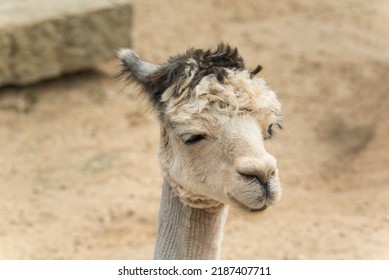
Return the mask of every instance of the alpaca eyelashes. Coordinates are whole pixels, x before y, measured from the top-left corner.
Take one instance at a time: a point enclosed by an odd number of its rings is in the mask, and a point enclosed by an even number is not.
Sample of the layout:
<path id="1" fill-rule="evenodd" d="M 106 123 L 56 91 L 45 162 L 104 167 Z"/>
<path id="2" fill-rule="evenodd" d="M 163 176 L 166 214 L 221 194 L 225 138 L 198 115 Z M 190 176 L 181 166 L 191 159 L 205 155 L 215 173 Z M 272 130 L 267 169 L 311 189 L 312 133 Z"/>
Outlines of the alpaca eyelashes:
<path id="1" fill-rule="evenodd" d="M 266 140 L 271 139 L 274 135 L 275 133 L 273 127 L 275 126 L 280 129 L 282 129 L 282 127 L 280 123 L 273 123 L 275 124 L 271 124 L 268 128 L 266 132 L 266 135 L 264 139 Z"/>
<path id="2" fill-rule="evenodd" d="M 186 145 L 189 145 L 194 144 L 201 141 L 202 140 L 206 139 L 204 135 L 199 134 L 197 135 L 193 135 L 183 136 L 183 140 Z"/>

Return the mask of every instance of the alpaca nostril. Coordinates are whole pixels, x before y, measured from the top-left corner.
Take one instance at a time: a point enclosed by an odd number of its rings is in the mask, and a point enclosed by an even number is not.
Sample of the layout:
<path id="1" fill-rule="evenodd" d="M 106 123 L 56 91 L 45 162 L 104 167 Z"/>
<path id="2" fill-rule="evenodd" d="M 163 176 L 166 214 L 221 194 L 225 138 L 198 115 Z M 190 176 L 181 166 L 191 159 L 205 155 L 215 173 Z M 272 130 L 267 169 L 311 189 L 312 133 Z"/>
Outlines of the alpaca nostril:
<path id="1" fill-rule="evenodd" d="M 270 177 L 275 177 L 276 173 L 276 171 L 274 170 L 270 172 Z"/>
<path id="2" fill-rule="evenodd" d="M 248 175 L 240 173 L 239 173 L 241 177 L 243 177 L 245 181 L 250 182 L 255 182 L 259 181 L 259 178 L 257 176 L 253 175 Z"/>
<path id="3" fill-rule="evenodd" d="M 252 175 L 244 174 L 239 172 L 240 175 L 248 182 L 257 182 L 267 191 L 269 187 L 269 180 L 268 180 L 263 176 Z"/>

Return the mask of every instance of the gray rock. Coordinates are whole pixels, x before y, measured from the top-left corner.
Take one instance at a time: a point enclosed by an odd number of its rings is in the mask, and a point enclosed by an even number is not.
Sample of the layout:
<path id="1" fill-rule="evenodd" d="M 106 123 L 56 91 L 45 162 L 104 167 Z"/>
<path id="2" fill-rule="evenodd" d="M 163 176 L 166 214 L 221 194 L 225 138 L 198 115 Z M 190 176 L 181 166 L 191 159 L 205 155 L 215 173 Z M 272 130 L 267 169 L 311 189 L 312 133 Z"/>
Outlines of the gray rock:
<path id="1" fill-rule="evenodd" d="M 0 0 L 0 86 L 9 84 L 16 85 L 24 85 L 44 79 L 56 77 L 64 73 L 69 73 L 90 68 L 97 63 L 114 57 L 118 49 L 122 47 L 129 47 L 131 43 L 131 35 L 132 9 L 128 0 L 64 0 L 60 1 L 44 0 Z"/>

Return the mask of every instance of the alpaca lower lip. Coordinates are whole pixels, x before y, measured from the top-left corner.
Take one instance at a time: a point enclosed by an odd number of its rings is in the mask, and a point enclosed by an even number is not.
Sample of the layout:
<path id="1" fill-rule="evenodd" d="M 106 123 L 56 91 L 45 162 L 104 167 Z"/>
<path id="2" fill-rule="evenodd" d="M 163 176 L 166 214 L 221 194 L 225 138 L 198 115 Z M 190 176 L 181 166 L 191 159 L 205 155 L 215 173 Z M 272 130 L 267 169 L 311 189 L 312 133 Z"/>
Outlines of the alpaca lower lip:
<path id="1" fill-rule="evenodd" d="M 260 208 L 256 209 L 250 209 L 251 212 L 259 212 L 264 211 L 267 207 L 266 203 L 265 205 Z"/>

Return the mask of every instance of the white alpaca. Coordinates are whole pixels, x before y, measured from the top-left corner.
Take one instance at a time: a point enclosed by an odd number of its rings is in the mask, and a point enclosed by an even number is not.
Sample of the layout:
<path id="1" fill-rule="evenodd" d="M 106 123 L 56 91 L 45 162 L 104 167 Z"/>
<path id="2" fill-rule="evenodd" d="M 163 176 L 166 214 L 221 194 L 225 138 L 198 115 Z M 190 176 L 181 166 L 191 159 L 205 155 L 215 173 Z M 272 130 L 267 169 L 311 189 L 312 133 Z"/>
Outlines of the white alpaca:
<path id="1" fill-rule="evenodd" d="M 171 58 L 163 65 L 154 65 L 139 58 L 132 50 L 124 49 L 118 53 L 122 63 L 122 72 L 130 81 L 139 84 L 159 114 L 161 129 L 161 136 L 159 158 L 164 178 L 159 216 L 157 240 L 155 250 L 155 259 L 214 259 L 219 258 L 224 223 L 227 215 L 228 205 L 250 212 L 261 211 L 278 200 L 281 195 L 278 172 L 275 158 L 266 152 L 263 141 L 272 137 L 274 127 L 280 128 L 280 105 L 273 91 L 269 89 L 263 79 L 255 76 L 262 69 L 259 65 L 253 72 L 245 69 L 243 60 L 236 49 L 224 44 L 219 44 L 216 50 L 189 49 L 186 53 Z"/>

